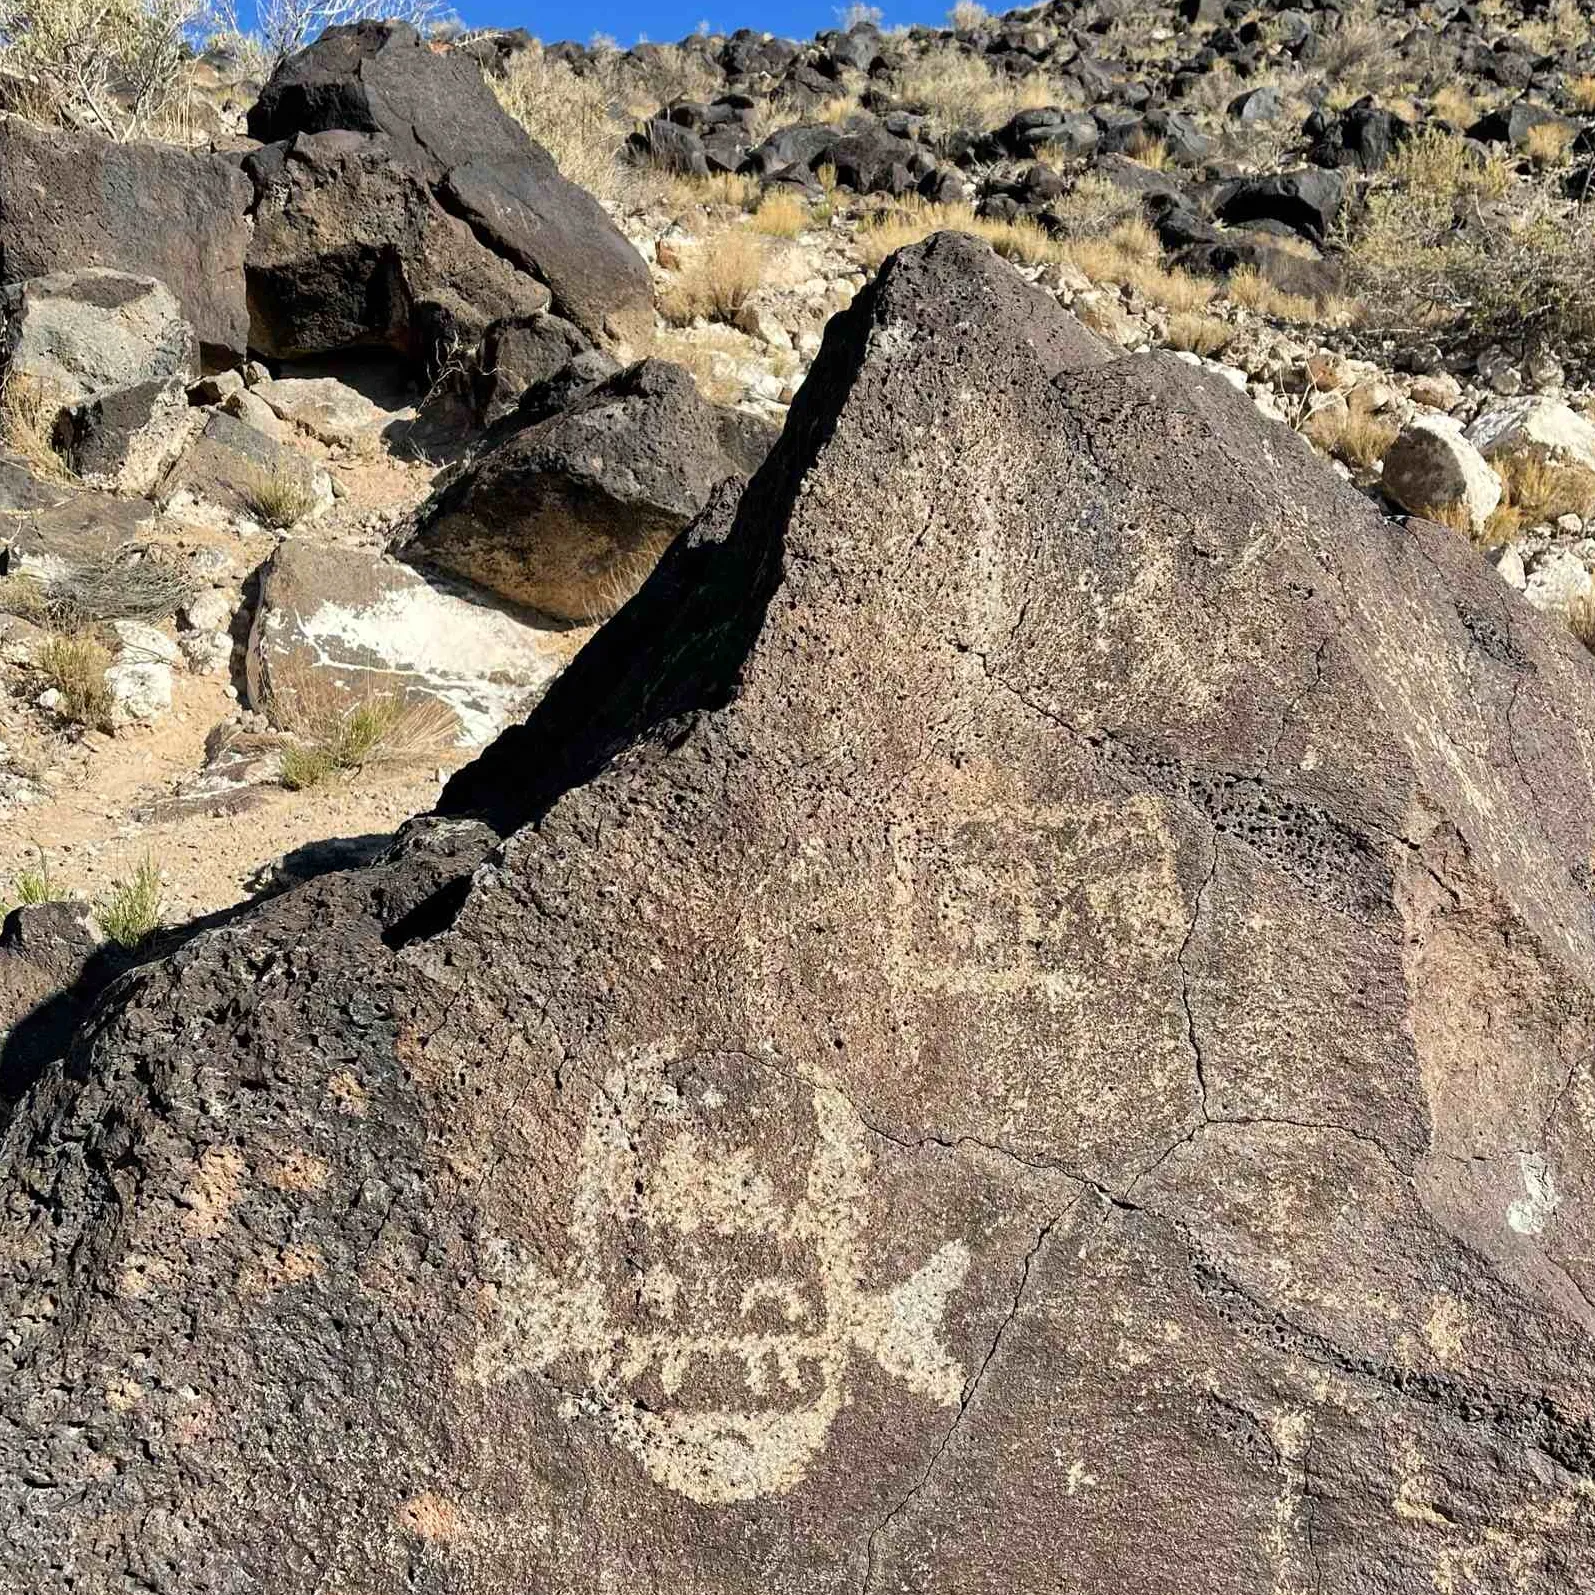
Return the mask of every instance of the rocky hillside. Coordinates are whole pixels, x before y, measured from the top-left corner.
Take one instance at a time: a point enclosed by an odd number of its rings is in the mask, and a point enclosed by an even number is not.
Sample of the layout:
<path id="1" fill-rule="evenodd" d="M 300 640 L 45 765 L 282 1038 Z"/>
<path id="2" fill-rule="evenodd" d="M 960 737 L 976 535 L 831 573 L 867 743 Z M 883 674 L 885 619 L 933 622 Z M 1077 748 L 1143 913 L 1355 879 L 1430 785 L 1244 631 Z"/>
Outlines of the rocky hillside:
<path id="1" fill-rule="evenodd" d="M 866 20 L 801 44 L 749 33 L 620 51 L 359 21 L 269 61 L 236 39 L 101 81 L 11 52 L 0 85 L 0 883 L 0 1595 L 615 1592 L 1544 1592 L 1576 1590 L 1595 1557 L 1595 659 L 1594 28 L 1574 5 L 1142 6 L 1099 0 L 889 32 Z"/>

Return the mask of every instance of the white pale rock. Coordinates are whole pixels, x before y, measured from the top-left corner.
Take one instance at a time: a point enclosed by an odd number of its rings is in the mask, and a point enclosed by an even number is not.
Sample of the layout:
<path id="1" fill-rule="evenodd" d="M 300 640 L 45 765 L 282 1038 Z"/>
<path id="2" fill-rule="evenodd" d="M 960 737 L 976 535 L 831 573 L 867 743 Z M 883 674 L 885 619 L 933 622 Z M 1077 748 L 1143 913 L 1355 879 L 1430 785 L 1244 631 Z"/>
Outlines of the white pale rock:
<path id="1" fill-rule="evenodd" d="M 171 667 L 164 662 L 123 658 L 111 666 L 104 675 L 112 696 L 112 718 L 117 724 L 154 719 L 171 708 L 173 681 Z"/>
<path id="2" fill-rule="evenodd" d="M 1487 459 L 1531 451 L 1595 472 L 1595 426 L 1558 400 L 1540 396 L 1528 396 L 1489 408 L 1468 426 L 1466 436 Z"/>
<path id="3" fill-rule="evenodd" d="M 150 660 L 168 664 L 180 664 L 182 656 L 177 644 L 157 628 L 146 623 L 132 620 L 121 619 L 110 622 L 110 628 L 118 639 L 120 658 L 129 662 L 136 662 Z"/>
<path id="4" fill-rule="evenodd" d="M 352 445 L 373 441 L 391 417 L 357 390 L 333 377 L 268 379 L 255 384 L 252 391 L 280 419 L 301 428 L 328 445 Z"/>
<path id="5" fill-rule="evenodd" d="M 1520 592 L 1524 590 L 1527 580 L 1527 574 L 1521 554 L 1514 546 L 1507 544 L 1497 551 L 1494 560 L 1494 567 L 1503 580 L 1510 586 Z"/>
<path id="6" fill-rule="evenodd" d="M 237 595 L 222 587 L 213 587 L 196 594 L 182 609 L 180 618 L 185 627 L 195 632 L 208 632 L 224 630 L 229 626 L 237 606 Z"/>
<path id="7" fill-rule="evenodd" d="M 1416 418 L 1406 426 L 1384 459 L 1382 481 L 1385 493 L 1409 513 L 1434 515 L 1462 508 L 1469 532 L 1480 533 L 1502 498 L 1502 482 L 1478 450 L 1464 436 L 1460 425 L 1447 416 L 1429 415 Z"/>
<path id="8" fill-rule="evenodd" d="M 1592 578 L 1582 561 L 1567 550 L 1550 550 L 1536 557 L 1528 574 L 1524 596 L 1539 609 L 1566 615 L 1581 601 L 1590 597 L 1592 592 Z"/>

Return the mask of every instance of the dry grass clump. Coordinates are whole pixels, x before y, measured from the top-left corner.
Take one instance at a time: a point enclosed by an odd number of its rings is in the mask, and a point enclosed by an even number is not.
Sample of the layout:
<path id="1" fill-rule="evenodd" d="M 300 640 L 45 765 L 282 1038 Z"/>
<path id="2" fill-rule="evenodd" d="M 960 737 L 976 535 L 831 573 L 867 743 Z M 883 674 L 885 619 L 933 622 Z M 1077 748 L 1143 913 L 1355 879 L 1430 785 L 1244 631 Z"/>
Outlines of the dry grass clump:
<path id="1" fill-rule="evenodd" d="M 1574 600 L 1568 612 L 1568 623 L 1574 635 L 1586 648 L 1595 654 L 1595 593 L 1587 593 Z"/>
<path id="2" fill-rule="evenodd" d="M 547 56 L 538 44 L 513 56 L 503 75 L 488 80 L 500 103 L 553 156 L 562 174 L 601 199 L 618 200 L 627 189 L 627 174 L 619 157 L 628 127 L 614 113 L 611 87 L 598 75 L 578 75 L 567 62 Z"/>
<path id="3" fill-rule="evenodd" d="M 51 611 L 46 584 L 36 576 L 26 572 L 14 572 L 0 578 L 0 612 L 37 625 L 50 625 Z"/>
<path id="4" fill-rule="evenodd" d="M 94 917 L 108 939 L 128 949 L 135 949 L 147 942 L 161 926 L 163 919 L 163 889 L 159 869 L 147 852 L 129 876 L 112 881 L 111 890 L 94 904 Z"/>
<path id="5" fill-rule="evenodd" d="M 313 672 L 305 671 L 271 683 L 271 716 L 293 739 L 283 743 L 280 781 L 290 790 L 304 790 L 321 784 L 336 774 L 358 771 L 373 764 L 437 756 L 452 743 L 459 727 L 456 715 L 435 699 L 406 700 L 401 693 L 374 688 L 351 695 Z"/>
<path id="6" fill-rule="evenodd" d="M 1509 514 L 1517 526 L 1548 524 L 1569 512 L 1587 520 L 1595 517 L 1595 476 L 1583 468 L 1552 459 L 1537 450 L 1530 449 L 1493 457 L 1490 463 L 1503 483 L 1500 509 L 1504 525 Z"/>
<path id="7" fill-rule="evenodd" d="M 47 637 L 35 656 L 34 663 L 48 686 L 60 694 L 59 712 L 67 721 L 108 732 L 112 726 L 113 697 L 105 674 L 112 662 L 110 652 L 92 635 L 58 635 Z"/>
<path id="8" fill-rule="evenodd" d="M 51 385 L 31 374 L 12 370 L 0 384 L 0 442 L 27 463 L 34 472 L 45 480 L 60 482 L 70 481 L 74 476 L 54 443 L 55 426 L 63 407 L 62 397 Z"/>
<path id="9" fill-rule="evenodd" d="M 956 31 L 974 31 L 990 19 L 990 12 L 976 0 L 956 0 L 956 3 L 946 12 L 946 20 L 949 26 Z"/>
<path id="10" fill-rule="evenodd" d="M 1081 175 L 1064 195 L 1050 202 L 1048 207 L 1058 237 L 1066 239 L 1100 236 L 1110 233 L 1118 226 L 1142 216 L 1142 206 L 1139 198 L 1098 173 L 1088 172 Z"/>
<path id="11" fill-rule="evenodd" d="M 57 887 L 51 875 L 47 857 L 42 848 L 35 844 L 36 862 L 22 866 L 12 877 L 10 895 L 18 906 L 35 906 L 48 902 L 64 900 L 67 894 Z"/>
<path id="12" fill-rule="evenodd" d="M 875 269 L 890 255 L 939 231 L 959 231 L 980 238 L 1009 260 L 1032 265 L 1063 259 L 1061 245 L 1032 219 L 1001 220 L 979 216 L 966 204 L 935 204 L 913 195 L 860 224 L 855 240 L 857 251 L 867 269 Z"/>
<path id="13" fill-rule="evenodd" d="M 760 201 L 752 216 L 751 224 L 756 231 L 771 237 L 793 238 L 802 232 L 809 222 L 809 212 L 802 200 L 795 193 L 771 192 Z"/>
<path id="14" fill-rule="evenodd" d="M 1144 167 L 1158 171 L 1166 170 L 1171 165 L 1171 156 L 1167 143 L 1160 138 L 1137 132 L 1129 142 L 1126 153 L 1131 160 Z"/>
<path id="15" fill-rule="evenodd" d="M 941 132 L 979 132 L 1000 125 L 1021 110 L 1060 104 L 1058 87 L 1043 73 L 1016 79 L 997 73 L 982 56 L 967 53 L 950 44 L 931 48 L 900 71 L 896 94 L 902 104 L 929 117 Z"/>
<path id="16" fill-rule="evenodd" d="M 1460 83 L 1450 82 L 1439 88 L 1430 100 L 1430 114 L 1458 131 L 1469 126 L 1477 119 L 1478 107 L 1471 92 Z"/>
<path id="17" fill-rule="evenodd" d="M 741 212 L 751 210 L 758 204 L 762 191 L 759 181 L 752 176 L 729 173 L 713 173 L 703 177 L 679 176 L 670 179 L 669 196 L 678 210 L 726 208 Z"/>
<path id="18" fill-rule="evenodd" d="M 1332 89 L 1331 104 L 1348 104 L 1364 95 L 1380 93 L 1392 87 L 1401 75 L 1402 63 L 1391 34 L 1376 20 L 1371 6 L 1362 6 L 1358 11 L 1344 13 L 1340 25 L 1324 37 L 1313 65 Z"/>
<path id="19" fill-rule="evenodd" d="M 244 494 L 246 509 L 261 525 L 278 530 L 287 530 L 299 522 L 316 507 L 316 498 L 313 488 L 304 477 L 286 470 L 266 471 L 262 470 Z"/>
<path id="20" fill-rule="evenodd" d="M 1318 301 L 1309 296 L 1292 294 L 1279 289 L 1254 267 L 1242 266 L 1231 273 L 1226 282 L 1226 295 L 1233 302 L 1263 316 L 1292 323 L 1306 323 L 1318 318 L 1321 308 Z"/>
<path id="21" fill-rule="evenodd" d="M 1566 91 L 1573 109 L 1581 113 L 1595 113 L 1595 74 L 1582 74 L 1568 78 L 1566 82 Z"/>
<path id="22" fill-rule="evenodd" d="M 667 323 L 683 327 L 698 319 L 732 324 L 764 277 L 767 245 L 762 237 L 745 229 L 727 229 L 707 238 L 687 252 L 659 299 L 659 308 Z"/>
<path id="23" fill-rule="evenodd" d="M 1383 459 L 1400 435 L 1400 428 L 1393 421 L 1374 412 L 1365 400 L 1354 394 L 1346 405 L 1325 406 L 1313 412 L 1301 428 L 1303 434 L 1322 451 L 1340 460 L 1359 474 L 1369 474 Z"/>
<path id="24" fill-rule="evenodd" d="M 1566 165 L 1577 130 L 1575 124 L 1559 121 L 1548 121 L 1535 124 L 1526 131 L 1523 141 L 1523 153 L 1537 169 Z"/>
<path id="25" fill-rule="evenodd" d="M 1072 239 L 1062 245 L 1062 258 L 1093 281 L 1131 286 L 1150 302 L 1175 312 L 1192 313 L 1205 309 L 1215 295 L 1215 284 L 1183 270 L 1164 266 L 1157 235 L 1143 219 L 1137 218 L 1118 224 L 1105 237 Z"/>
<path id="26" fill-rule="evenodd" d="M 1237 330 L 1221 318 L 1187 310 L 1171 316 L 1166 337 L 1168 347 L 1178 350 L 1193 353 L 1203 358 L 1213 358 L 1222 352 L 1234 339 Z"/>

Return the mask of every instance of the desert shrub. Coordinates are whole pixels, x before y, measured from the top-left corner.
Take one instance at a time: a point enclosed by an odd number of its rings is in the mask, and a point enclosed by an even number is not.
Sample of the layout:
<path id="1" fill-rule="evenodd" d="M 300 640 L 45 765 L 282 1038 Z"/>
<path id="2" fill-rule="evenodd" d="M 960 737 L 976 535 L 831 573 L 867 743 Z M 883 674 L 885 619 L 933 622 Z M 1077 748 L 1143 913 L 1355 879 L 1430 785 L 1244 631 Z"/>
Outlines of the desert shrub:
<path id="1" fill-rule="evenodd" d="M 335 773 L 337 767 L 328 750 L 320 746 L 291 742 L 284 745 L 281 751 L 280 776 L 281 784 L 290 791 L 308 790 L 323 783 Z"/>
<path id="2" fill-rule="evenodd" d="M 60 711 L 64 719 L 96 729 L 110 730 L 113 699 L 104 675 L 112 661 L 108 650 L 93 636 L 52 635 L 45 640 L 35 657 L 35 666 L 49 686 L 61 694 Z"/>
<path id="3" fill-rule="evenodd" d="M 280 62 L 305 47 L 329 27 L 370 19 L 383 18 L 408 22 L 425 35 L 445 29 L 455 20 L 451 9 L 437 0 L 256 0 L 252 31 L 242 36 L 246 44 L 252 44 L 261 56 L 264 72 L 269 73 Z"/>
<path id="4" fill-rule="evenodd" d="M 264 526 L 280 530 L 288 530 L 316 508 L 316 496 L 309 482 L 299 474 L 284 470 L 261 470 L 244 493 L 245 507 L 252 516 Z"/>
<path id="5" fill-rule="evenodd" d="M 978 3 L 978 0 L 958 0 L 946 13 L 946 19 L 949 26 L 956 31 L 974 31 L 989 20 L 990 14 L 986 7 Z"/>
<path id="6" fill-rule="evenodd" d="M 928 116 L 941 132 L 977 132 L 1002 124 L 1022 109 L 1059 104 L 1059 89 L 1042 73 L 1014 79 L 997 73 L 984 58 L 946 45 L 931 48 L 901 69 L 897 82 L 897 97 L 902 103 Z"/>
<path id="7" fill-rule="evenodd" d="M 1402 68 L 1400 55 L 1393 47 L 1393 40 L 1374 18 L 1370 7 L 1364 6 L 1357 11 L 1344 14 L 1339 25 L 1325 35 L 1313 64 L 1333 91 L 1332 104 L 1348 104 L 1360 97 L 1389 89 L 1399 78 Z"/>
<path id="8" fill-rule="evenodd" d="M 1400 435 L 1400 428 L 1388 419 L 1372 411 L 1366 402 L 1354 395 L 1345 406 L 1327 406 L 1312 413 L 1300 429 L 1316 446 L 1360 473 L 1368 473 L 1381 462 Z"/>
<path id="9" fill-rule="evenodd" d="M 31 374 L 13 370 L 0 383 L 0 440 L 45 480 L 70 481 L 72 473 L 55 446 L 54 431 L 63 406 L 62 397 L 46 382 Z"/>
<path id="10" fill-rule="evenodd" d="M 769 236 L 790 238 L 798 235 L 808 223 L 808 211 L 800 198 L 790 193 L 771 192 L 761 200 L 752 217 L 752 226 L 759 232 Z"/>
<path id="11" fill-rule="evenodd" d="M 0 578 L 0 612 L 37 624 L 46 625 L 50 623 L 50 607 L 45 583 L 30 573 L 14 572 Z"/>
<path id="12" fill-rule="evenodd" d="M 123 879 L 114 880 L 110 891 L 94 903 L 94 917 L 108 939 L 126 948 L 135 949 L 147 941 L 161 925 L 163 916 L 163 890 L 159 870 L 151 856 L 146 853 L 130 875 Z"/>
<path id="13" fill-rule="evenodd" d="M 1126 152 L 1131 160 L 1152 170 L 1166 170 L 1172 161 L 1167 143 L 1161 139 L 1138 132 L 1131 138 Z"/>
<path id="14" fill-rule="evenodd" d="M 1516 531 L 1519 527 L 1551 523 L 1564 514 L 1574 513 L 1587 520 L 1595 516 L 1595 478 L 1585 469 L 1549 458 L 1539 450 L 1527 449 L 1494 458 L 1490 461 L 1501 481 L 1502 493 L 1496 526 L 1497 531 Z"/>
<path id="15" fill-rule="evenodd" d="M 690 250 L 659 297 L 660 313 L 673 325 L 684 326 L 699 318 L 731 324 L 763 279 L 766 244 L 761 237 L 744 229 L 729 229 L 707 238 Z"/>
<path id="16" fill-rule="evenodd" d="M 1595 112 L 1595 74 L 1581 74 L 1568 79 L 1566 85 L 1567 95 L 1572 106 L 1576 111 L 1586 114 Z"/>
<path id="17" fill-rule="evenodd" d="M 1457 130 L 1467 128 L 1477 119 L 1478 107 L 1470 91 L 1461 83 L 1452 82 L 1442 85 L 1430 99 L 1430 114 Z"/>
<path id="18" fill-rule="evenodd" d="M 1234 338 L 1236 329 L 1221 318 L 1194 312 L 1179 312 L 1170 317 L 1166 341 L 1169 347 L 1196 354 L 1204 358 L 1211 358 L 1222 352 Z"/>
<path id="19" fill-rule="evenodd" d="M 131 619 L 153 622 L 169 618 L 194 594 L 196 583 L 188 564 L 166 553 L 140 547 L 109 544 L 81 555 L 75 563 L 57 570 L 41 581 L 45 612 L 50 624 L 64 630 L 79 630 L 85 626 L 113 619 Z"/>
<path id="20" fill-rule="evenodd" d="M 617 200 L 626 189 L 629 174 L 619 158 L 627 127 L 614 113 L 611 89 L 597 73 L 580 75 L 566 62 L 549 57 L 536 44 L 512 57 L 503 75 L 488 79 L 501 105 L 552 155 L 562 174 L 601 199 Z"/>
<path id="21" fill-rule="evenodd" d="M 90 127 L 121 140 L 151 132 L 188 96 L 189 42 L 208 22 L 204 0 L 0 0 L 0 64 L 14 77 L 7 90 L 11 106 L 37 121 L 61 125 Z"/>
<path id="22" fill-rule="evenodd" d="M 1595 207 L 1569 204 L 1549 184 L 1518 182 L 1504 156 L 1481 157 L 1458 137 L 1431 130 L 1409 139 L 1390 164 L 1387 183 L 1370 196 L 1363 219 L 1352 235 L 1350 262 L 1356 285 L 1374 320 L 1386 326 L 1454 330 L 1476 340 L 1520 346 L 1590 340 L 1595 334 L 1595 280 L 1587 267 L 1595 246 Z"/>

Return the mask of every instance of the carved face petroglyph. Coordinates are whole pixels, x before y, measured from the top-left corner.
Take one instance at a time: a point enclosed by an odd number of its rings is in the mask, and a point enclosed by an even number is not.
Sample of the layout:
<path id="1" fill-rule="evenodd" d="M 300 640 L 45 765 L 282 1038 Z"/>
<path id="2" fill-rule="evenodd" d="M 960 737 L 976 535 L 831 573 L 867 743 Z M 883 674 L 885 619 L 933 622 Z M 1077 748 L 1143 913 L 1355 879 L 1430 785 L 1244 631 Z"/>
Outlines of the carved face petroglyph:
<path id="1" fill-rule="evenodd" d="M 863 1356 L 924 1400 L 953 1406 L 960 1399 L 965 1375 L 939 1338 L 947 1300 L 968 1271 L 969 1253 L 961 1241 L 948 1241 L 908 1278 L 879 1293 L 862 1288 L 867 1266 L 862 1240 L 870 1159 L 864 1126 L 844 1095 L 823 1077 L 803 1081 L 747 1059 L 675 1066 L 659 1048 L 610 1071 L 589 1105 L 569 1234 L 570 1252 L 557 1276 L 534 1266 L 524 1267 L 500 1295 L 501 1321 L 476 1359 L 479 1377 L 543 1374 L 565 1393 L 565 1416 L 600 1419 L 657 1482 L 703 1503 L 724 1503 L 784 1492 L 801 1481 L 846 1401 L 850 1363 Z"/>

